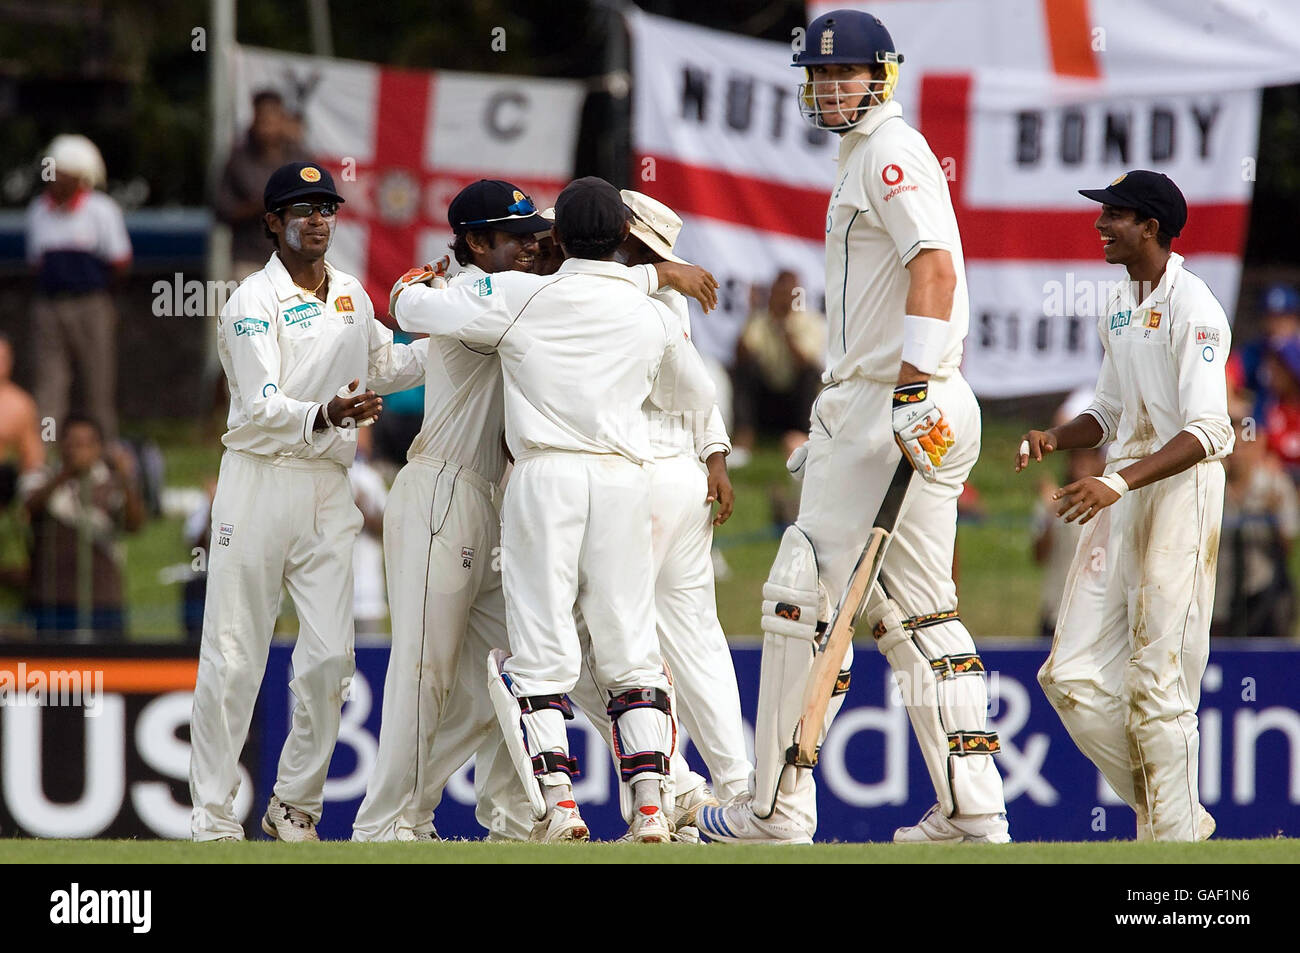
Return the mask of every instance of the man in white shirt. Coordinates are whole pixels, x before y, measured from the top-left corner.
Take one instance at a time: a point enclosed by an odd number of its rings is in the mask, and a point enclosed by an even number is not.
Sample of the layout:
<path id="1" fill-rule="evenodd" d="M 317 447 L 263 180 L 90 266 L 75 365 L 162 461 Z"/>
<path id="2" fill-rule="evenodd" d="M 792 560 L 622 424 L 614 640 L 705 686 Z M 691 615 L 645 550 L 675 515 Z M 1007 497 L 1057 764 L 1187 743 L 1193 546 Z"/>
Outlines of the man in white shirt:
<path id="1" fill-rule="evenodd" d="M 999 742 L 988 726 L 984 667 L 960 618 L 952 574 L 958 496 L 980 449 L 980 409 L 959 368 L 969 318 L 961 242 L 943 169 L 920 134 L 906 123 L 892 96 L 902 58 L 881 21 L 861 11 L 837 10 L 814 19 L 793 65 L 808 70 L 799 94 L 805 119 L 841 135 L 836 183 L 827 214 L 827 300 L 829 343 L 825 387 L 813 406 L 809 440 L 787 464 L 803 481 L 798 521 L 786 531 L 763 593 L 764 646 L 755 745 L 755 789 L 752 801 L 701 811 L 698 828 L 716 841 L 809 843 L 816 829 L 816 796 L 811 766 L 799 763 L 794 737 L 819 635 L 844 591 L 899 462 L 900 447 L 922 479 L 911 479 L 860 631 L 872 631 L 897 680 L 938 801 L 921 823 L 895 832 L 895 841 L 1007 841 L 1002 781 L 991 756 Z M 851 648 L 822 728 L 829 725 L 848 688 Z"/>
<path id="2" fill-rule="evenodd" d="M 272 797 L 261 827 L 272 837 L 288 841 L 315 840 L 329 761 L 337 739 L 341 707 L 354 673 L 352 552 L 363 519 L 353 500 L 347 472 L 356 451 L 356 426 L 376 418 L 382 409 L 381 393 L 402 390 L 422 382 L 426 347 L 394 345 L 391 332 L 377 321 L 361 282 L 325 263 L 340 198 L 326 169 L 299 161 L 281 167 L 269 178 L 264 195 L 267 231 L 277 247 L 264 269 L 245 280 L 227 302 L 219 319 L 218 353 L 229 382 L 231 403 L 211 521 L 212 529 L 201 652 L 194 697 L 190 775 L 194 840 L 239 840 L 244 836 L 233 806 L 241 782 L 239 761 L 265 666 L 282 585 L 288 588 L 300 622 L 290 686 L 296 701 Z"/>
<path id="3" fill-rule="evenodd" d="M 565 717 L 573 717 L 565 694 L 576 685 L 584 658 L 572 612 L 579 605 L 591 631 L 593 676 L 612 693 L 608 704 L 622 781 L 631 788 L 629 836 L 634 840 L 663 842 L 671 836 L 664 800 L 674 739 L 668 688 L 654 626 L 648 463 L 654 458 L 643 404 L 648 397 L 665 410 L 709 414 L 715 391 L 694 350 L 680 347 L 675 317 L 637 282 L 634 272 L 610 260 L 629 230 L 628 213 L 618 192 L 605 181 L 588 177 L 571 183 L 557 200 L 555 234 L 569 258 L 553 277 L 501 273 L 458 288 L 435 289 L 416 284 L 397 291 L 395 317 L 405 330 L 455 336 L 467 345 L 497 350 L 504 375 L 506 442 L 516 463 L 503 507 L 502 566 L 512 656 L 493 658 L 514 713 L 503 717 L 503 730 L 519 744 L 524 770 L 537 778 L 533 814 L 556 835 L 585 840 L 588 832 L 573 799 Z"/>
<path id="4" fill-rule="evenodd" d="M 491 801 L 499 799 L 496 788 L 517 786 L 510 764 L 499 778 L 493 763 L 496 741 L 487 731 L 496 724 L 484 685 L 483 662 L 490 650 L 507 648 L 505 605 L 497 561 L 500 543 L 499 486 L 508 463 L 503 443 L 504 411 L 500 363 L 494 350 L 466 344 L 451 335 L 430 338 L 430 359 L 426 370 L 424 422 L 393 485 L 385 518 L 384 537 L 392 628 L 392 649 L 385 684 L 377 764 L 352 830 L 354 841 L 430 841 L 438 838 L 432 820 L 448 772 L 441 772 L 434 753 L 455 743 L 457 769 L 479 743 L 476 776 L 481 819 L 491 826 Z M 449 283 L 457 287 L 506 271 L 529 271 L 537 248 L 536 231 L 546 226 L 529 197 L 510 182 L 481 179 L 459 192 L 448 208 L 448 221 L 455 237 L 453 251 L 462 269 Z M 453 699 L 462 667 L 472 674 Z"/>
<path id="5" fill-rule="evenodd" d="M 1051 651 L 1039 674 L 1039 682 L 1081 751 L 1096 764 L 1114 791 L 1136 811 L 1138 840 L 1196 841 L 1212 836 L 1215 821 L 1199 803 L 1197 706 L 1208 655 L 1225 476 L 1221 460 L 1233 450 L 1234 437 L 1227 409 L 1225 370 L 1231 336 L 1225 313 L 1203 280 L 1185 269 L 1182 257 L 1169 249 L 1188 220 L 1185 200 L 1173 181 L 1159 173 L 1140 169 L 1120 176 L 1108 188 L 1080 191 L 1103 206 L 1096 223 L 1107 262 L 1125 266 L 1129 277 L 1109 300 L 1097 326 L 1105 352 L 1093 402 L 1084 412 L 1061 426 L 1026 433 L 1018 451 L 1017 472 L 1051 452 L 1113 444 L 1104 476 L 1077 480 L 1057 491 L 1060 517 L 1085 524 L 1067 582 Z"/>

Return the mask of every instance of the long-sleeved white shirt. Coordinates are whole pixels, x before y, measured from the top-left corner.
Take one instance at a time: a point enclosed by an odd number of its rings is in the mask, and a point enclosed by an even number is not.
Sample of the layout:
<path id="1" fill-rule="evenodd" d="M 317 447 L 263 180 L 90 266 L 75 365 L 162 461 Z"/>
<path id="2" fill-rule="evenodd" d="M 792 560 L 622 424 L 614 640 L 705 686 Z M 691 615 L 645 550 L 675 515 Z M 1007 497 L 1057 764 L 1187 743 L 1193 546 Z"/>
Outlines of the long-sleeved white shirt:
<path id="1" fill-rule="evenodd" d="M 731 453 L 731 442 L 716 402 L 707 415 L 670 413 L 647 403 L 645 409 L 650 418 L 652 450 L 656 459 L 668 459 L 680 456 L 698 457 L 703 462 L 714 452 Z M 678 329 L 688 348 L 695 349 L 690 340 L 690 321 L 685 297 L 672 289 L 663 289 L 654 293 L 653 297 L 668 307 L 678 320 Z"/>
<path id="2" fill-rule="evenodd" d="M 1097 325 L 1105 352 L 1093 403 L 1083 411 L 1095 417 L 1104 432 L 1103 442 L 1116 441 L 1109 454 L 1110 461 L 1130 461 L 1146 457 L 1163 447 L 1181 430 L 1198 438 L 1210 460 L 1222 459 L 1232 451 L 1234 438 L 1227 407 L 1225 368 L 1231 342 L 1230 329 L 1223 309 L 1202 279 L 1184 268 L 1182 255 L 1171 254 L 1160 283 L 1139 303 L 1132 282 L 1120 282 Z"/>
<path id="3" fill-rule="evenodd" d="M 333 427 L 313 432 L 317 411 L 355 378 L 362 388 L 386 394 L 418 385 L 424 377 L 427 346 L 423 341 L 411 346 L 394 344 L 391 332 L 374 318 L 373 306 L 360 281 L 325 264 L 329 276 L 327 300 L 323 302 L 295 284 L 277 254 L 273 254 L 264 268 L 245 279 L 223 307 L 218 322 L 218 353 L 228 380 L 231 400 L 224 446 L 253 454 L 330 460 L 348 468 L 355 457 L 356 434 L 353 428 Z"/>
<path id="4" fill-rule="evenodd" d="M 715 388 L 694 349 L 683 347 L 676 316 L 652 297 L 644 268 L 630 269 L 613 262 L 571 258 L 551 277 L 504 271 L 473 282 L 439 290 L 418 284 L 401 292 L 395 312 L 399 326 L 409 331 L 454 337 L 471 346 L 498 351 L 503 372 L 507 445 L 516 459 L 545 450 L 620 454 L 639 464 L 654 460 L 644 403 L 648 398 L 663 410 L 708 414 L 714 404 Z"/>
<path id="5" fill-rule="evenodd" d="M 504 428 L 504 400 L 500 363 L 495 350 L 468 344 L 454 337 L 438 336 L 428 339 L 430 355 L 426 370 L 424 418 L 421 429 L 409 448 L 408 458 L 424 455 L 438 458 L 472 469 L 491 483 L 498 483 L 505 471 L 506 457 L 501 438 Z M 485 272 L 470 264 L 448 282 L 453 287 L 473 283 L 486 276 Z"/>

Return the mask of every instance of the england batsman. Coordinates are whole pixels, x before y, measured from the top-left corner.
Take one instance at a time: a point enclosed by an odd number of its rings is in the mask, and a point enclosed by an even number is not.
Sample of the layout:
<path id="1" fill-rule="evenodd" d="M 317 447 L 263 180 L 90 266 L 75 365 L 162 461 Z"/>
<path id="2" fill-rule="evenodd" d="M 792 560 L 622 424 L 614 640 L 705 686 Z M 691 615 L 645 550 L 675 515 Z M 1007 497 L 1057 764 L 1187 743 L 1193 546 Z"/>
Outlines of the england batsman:
<path id="1" fill-rule="evenodd" d="M 239 761 L 265 667 L 282 586 L 289 588 L 300 628 L 292 658 L 294 710 L 262 830 L 285 842 L 316 840 L 327 770 L 339 730 L 341 707 L 354 673 L 352 552 L 363 518 L 354 501 L 347 472 L 356 452 L 356 425 L 378 417 L 383 405 L 377 394 L 413 387 L 424 379 L 425 345 L 394 345 L 391 332 L 376 320 L 362 282 L 326 263 L 341 199 L 327 169 L 297 161 L 272 173 L 264 190 L 265 228 L 276 249 L 263 269 L 247 278 L 230 298 L 219 316 L 218 353 L 229 382 L 230 410 L 212 515 L 208 586 L 193 707 L 190 776 L 194 840 L 242 840 L 233 804 L 241 782 Z"/>
<path id="2" fill-rule="evenodd" d="M 798 98 L 806 119 L 841 136 L 836 181 L 827 214 L 827 308 L 830 330 L 825 387 L 813 407 L 806 453 L 796 452 L 788 466 L 804 476 L 799 515 L 783 537 L 763 594 L 763 648 L 752 799 L 699 812 L 698 827 L 710 839 L 743 842 L 810 843 L 817 827 L 813 769 L 799 763 L 794 740 L 820 628 L 845 590 L 900 460 L 900 447 L 916 471 L 905 493 L 878 584 L 868 596 L 865 624 L 892 668 L 938 800 L 918 825 L 895 831 L 895 841 L 1008 842 L 1002 780 L 991 755 L 998 750 L 998 738 L 986 725 L 987 687 L 973 641 L 959 617 L 952 573 L 958 494 L 980 451 L 980 410 L 959 368 L 969 315 L 961 242 L 943 170 L 922 136 L 905 122 L 893 93 L 902 59 L 882 22 L 863 11 L 837 10 L 814 19 L 793 65 L 807 70 Z M 837 711 L 849 679 L 847 657 L 822 729 Z"/>
<path id="3" fill-rule="evenodd" d="M 1096 764 L 1112 788 L 1136 813 L 1139 840 L 1195 841 L 1209 838 L 1216 823 L 1199 803 L 1197 706 L 1207 660 L 1225 479 L 1222 461 L 1234 447 L 1224 375 L 1231 335 L 1224 311 L 1202 279 L 1187 270 L 1170 245 L 1187 222 L 1187 206 L 1179 188 L 1164 174 L 1139 169 L 1120 176 L 1105 189 L 1080 190 L 1103 207 L 1095 223 L 1108 263 L 1125 266 L 1128 277 L 1111 296 L 1097 326 L 1105 352 L 1093 403 L 1062 426 L 1025 433 L 1016 461 L 1017 472 L 1050 452 L 1095 447 L 1114 440 L 1103 476 L 1083 478 L 1056 491 L 1061 518 L 1085 524 L 1068 576 L 1051 651 L 1037 678 L 1080 750 Z"/>

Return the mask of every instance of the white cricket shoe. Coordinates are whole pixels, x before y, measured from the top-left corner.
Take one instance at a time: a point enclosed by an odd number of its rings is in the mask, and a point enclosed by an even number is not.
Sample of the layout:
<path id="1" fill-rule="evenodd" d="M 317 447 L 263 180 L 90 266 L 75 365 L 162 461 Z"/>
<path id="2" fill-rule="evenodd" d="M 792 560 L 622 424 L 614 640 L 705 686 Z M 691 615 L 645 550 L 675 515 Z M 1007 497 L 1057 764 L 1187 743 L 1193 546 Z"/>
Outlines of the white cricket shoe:
<path id="1" fill-rule="evenodd" d="M 263 831 L 274 839 L 286 842 L 315 842 L 319 841 L 315 826 L 315 821 L 305 812 L 282 801 L 273 794 L 261 824 Z"/>
<path id="2" fill-rule="evenodd" d="M 442 840 L 433 825 L 430 824 L 426 827 L 416 829 L 403 827 L 396 828 L 394 840 L 401 842 L 438 842 Z"/>
<path id="3" fill-rule="evenodd" d="M 674 829 L 671 839 L 673 843 L 677 843 L 693 845 L 705 845 L 697 828 L 690 825 Z"/>
<path id="4" fill-rule="evenodd" d="M 999 844 L 1011 843 L 1005 814 L 990 815 L 953 819 L 944 816 L 937 803 L 930 808 L 917 825 L 902 827 L 896 830 L 893 839 L 895 843 L 976 843 Z"/>
<path id="5" fill-rule="evenodd" d="M 778 806 L 768 818 L 762 820 L 753 812 L 751 796 L 744 795 L 723 806 L 703 806 L 697 812 L 695 825 L 701 833 L 712 841 L 736 843 L 758 843 L 803 845 L 812 844 L 812 831 L 783 812 Z"/>
<path id="6" fill-rule="evenodd" d="M 672 830 L 667 819 L 659 807 L 648 804 L 637 809 L 624 840 L 636 843 L 669 843 L 672 839 Z"/>
<path id="7" fill-rule="evenodd" d="M 551 811 L 549 815 L 536 823 L 533 827 L 529 837 L 529 841 L 544 843 L 571 841 L 589 841 L 589 830 L 582 818 L 574 801 L 565 800 L 559 802 Z"/>
<path id="8" fill-rule="evenodd" d="M 694 788 L 678 795 L 675 799 L 673 807 L 672 826 L 675 831 L 685 827 L 693 827 L 699 810 L 707 806 L 716 806 L 720 803 L 707 784 L 700 784 Z"/>

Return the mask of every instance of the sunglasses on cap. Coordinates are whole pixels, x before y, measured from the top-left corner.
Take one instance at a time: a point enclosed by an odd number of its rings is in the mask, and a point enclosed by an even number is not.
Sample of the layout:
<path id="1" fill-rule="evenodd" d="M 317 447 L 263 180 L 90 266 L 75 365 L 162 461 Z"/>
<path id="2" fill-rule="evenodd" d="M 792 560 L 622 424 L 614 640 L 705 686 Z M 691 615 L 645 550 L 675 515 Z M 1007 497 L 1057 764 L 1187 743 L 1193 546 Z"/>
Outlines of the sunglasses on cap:
<path id="1" fill-rule="evenodd" d="M 318 211 L 323 218 L 331 218 L 336 215 L 338 208 L 338 203 L 333 201 L 328 201 L 317 203 L 303 202 L 295 203 L 281 207 L 279 211 L 287 211 L 296 217 L 308 218 L 314 211 Z"/>
<path id="2" fill-rule="evenodd" d="M 537 209 L 533 202 L 527 196 L 507 207 L 507 215 L 499 217 L 467 221 L 461 224 L 468 226 L 482 225 L 502 221 L 531 216 L 537 214 Z"/>

